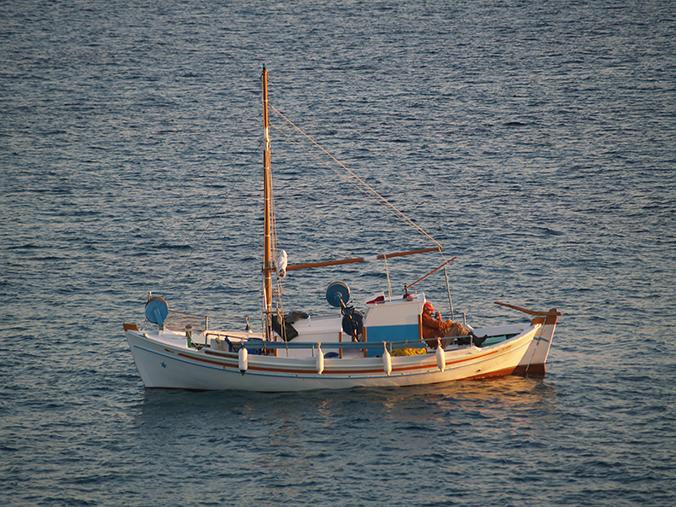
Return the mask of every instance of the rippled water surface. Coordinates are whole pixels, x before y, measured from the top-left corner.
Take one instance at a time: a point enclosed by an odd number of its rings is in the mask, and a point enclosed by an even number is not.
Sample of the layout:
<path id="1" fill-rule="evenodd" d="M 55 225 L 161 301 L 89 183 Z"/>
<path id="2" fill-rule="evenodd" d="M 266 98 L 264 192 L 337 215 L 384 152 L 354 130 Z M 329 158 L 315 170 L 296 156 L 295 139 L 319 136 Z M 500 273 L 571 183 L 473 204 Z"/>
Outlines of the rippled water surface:
<path id="1" fill-rule="evenodd" d="M 0 308 L 0 502 L 4 505 L 634 505 L 672 505 L 676 502 L 674 384 L 676 154 L 676 9 L 673 2 L 428 2 L 411 4 L 308 2 L 252 4 L 248 2 L 24 2 L 5 3 L 0 21 Z M 448 255 L 460 256 L 450 271 L 456 313 L 467 312 L 470 323 L 519 322 L 520 316 L 494 306 L 494 299 L 564 312 L 544 380 L 509 378 L 407 389 L 275 395 L 144 390 L 123 336 L 121 322 L 141 319 L 145 290 L 165 294 L 176 308 L 210 314 L 215 325 L 242 327 L 244 315 L 259 315 L 262 144 L 259 75 L 263 62 L 270 68 L 270 100 L 443 243 Z M 273 157 L 279 241 L 295 262 L 417 248 L 430 244 L 372 200 L 273 115 Z M 293 275 L 285 285 L 286 308 L 325 312 L 324 289 L 335 278 L 347 280 L 358 303 L 387 285 L 382 266 L 371 265 Z M 422 256 L 390 263 L 395 291 L 435 266 L 439 259 Z M 442 277 L 431 277 L 421 289 L 441 305 L 446 305 Z"/>

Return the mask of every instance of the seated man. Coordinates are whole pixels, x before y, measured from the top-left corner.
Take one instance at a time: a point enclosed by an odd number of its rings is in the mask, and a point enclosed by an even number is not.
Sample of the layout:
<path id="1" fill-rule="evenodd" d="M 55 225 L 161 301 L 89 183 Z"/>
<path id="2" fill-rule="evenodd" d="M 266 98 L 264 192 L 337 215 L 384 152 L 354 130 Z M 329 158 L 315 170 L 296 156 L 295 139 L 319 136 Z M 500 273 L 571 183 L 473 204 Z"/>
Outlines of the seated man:
<path id="1" fill-rule="evenodd" d="M 423 337 L 430 348 L 437 348 L 438 338 L 457 336 L 466 336 L 471 333 L 471 329 L 459 322 L 450 320 L 444 321 L 440 313 L 436 310 L 430 301 L 424 303 L 422 317 Z M 442 346 L 445 346 L 445 341 L 442 339 Z"/>

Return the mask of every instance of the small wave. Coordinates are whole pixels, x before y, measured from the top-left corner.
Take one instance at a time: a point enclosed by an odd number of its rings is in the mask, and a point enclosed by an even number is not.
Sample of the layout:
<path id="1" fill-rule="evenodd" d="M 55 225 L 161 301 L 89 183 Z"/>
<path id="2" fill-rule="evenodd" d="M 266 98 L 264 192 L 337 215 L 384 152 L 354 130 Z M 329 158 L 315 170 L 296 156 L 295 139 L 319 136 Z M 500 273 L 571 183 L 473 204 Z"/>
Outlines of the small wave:
<path id="1" fill-rule="evenodd" d="M 27 244 L 8 247 L 7 246 L 7 250 L 19 250 L 34 249 L 38 249 L 45 248 L 41 246 L 33 243 L 27 243 Z"/>
<path id="2" fill-rule="evenodd" d="M 67 258 L 58 256 L 49 255 L 47 256 L 28 257 L 27 260 L 34 261 L 46 262 L 55 261 L 62 261 L 67 260 Z"/>
<path id="3" fill-rule="evenodd" d="M 101 213 L 100 211 L 96 210 L 75 210 L 69 213 L 65 213 L 66 216 L 78 217 L 83 216 L 91 216 L 100 215 Z"/>
<path id="4" fill-rule="evenodd" d="M 192 250 L 192 246 L 191 245 L 183 244 L 174 244 L 164 243 L 150 247 L 156 250 Z"/>
<path id="5" fill-rule="evenodd" d="M 551 228 L 545 227 L 540 227 L 539 230 L 542 231 L 545 235 L 550 236 L 561 236 L 565 235 L 565 233 Z"/>

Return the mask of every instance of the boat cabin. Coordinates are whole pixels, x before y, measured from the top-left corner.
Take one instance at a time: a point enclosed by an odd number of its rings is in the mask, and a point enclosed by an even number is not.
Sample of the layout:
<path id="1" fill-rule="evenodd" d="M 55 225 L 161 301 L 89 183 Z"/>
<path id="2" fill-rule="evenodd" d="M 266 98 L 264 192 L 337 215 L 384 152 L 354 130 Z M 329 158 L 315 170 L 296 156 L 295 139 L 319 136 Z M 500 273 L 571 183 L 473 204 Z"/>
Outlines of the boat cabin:
<path id="1" fill-rule="evenodd" d="M 421 316 L 423 306 L 426 300 L 424 294 L 411 295 L 405 299 L 385 300 L 381 302 L 368 304 L 363 326 L 358 336 L 358 341 L 371 343 L 386 342 L 391 343 L 396 347 L 396 343 L 422 341 Z M 294 343 L 305 342 L 340 343 L 353 342 L 352 334 L 345 330 L 343 314 L 337 311 L 334 315 L 310 317 L 291 323 L 299 335 L 293 339 Z M 290 349 L 282 354 L 291 357 L 301 357 L 308 354 L 303 350 Z M 355 355 L 365 354 L 369 356 L 381 355 L 380 351 L 372 349 L 364 352 L 357 350 L 350 352 Z"/>

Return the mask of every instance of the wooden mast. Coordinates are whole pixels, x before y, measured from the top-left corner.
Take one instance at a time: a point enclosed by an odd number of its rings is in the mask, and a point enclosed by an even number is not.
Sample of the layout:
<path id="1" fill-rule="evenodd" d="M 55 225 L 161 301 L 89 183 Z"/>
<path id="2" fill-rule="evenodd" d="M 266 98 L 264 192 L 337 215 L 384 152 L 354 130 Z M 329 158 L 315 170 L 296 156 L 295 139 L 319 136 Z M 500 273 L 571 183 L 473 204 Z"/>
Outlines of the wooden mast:
<path id="1" fill-rule="evenodd" d="M 267 340 L 271 338 L 272 294 L 272 272 L 273 268 L 272 255 L 272 239 L 271 235 L 272 223 L 272 186 L 271 163 L 271 150 L 269 128 L 268 75 L 267 68 L 263 65 L 262 80 L 262 95 L 264 138 L 264 248 L 263 277 L 263 292 L 265 308 L 265 336 Z"/>

